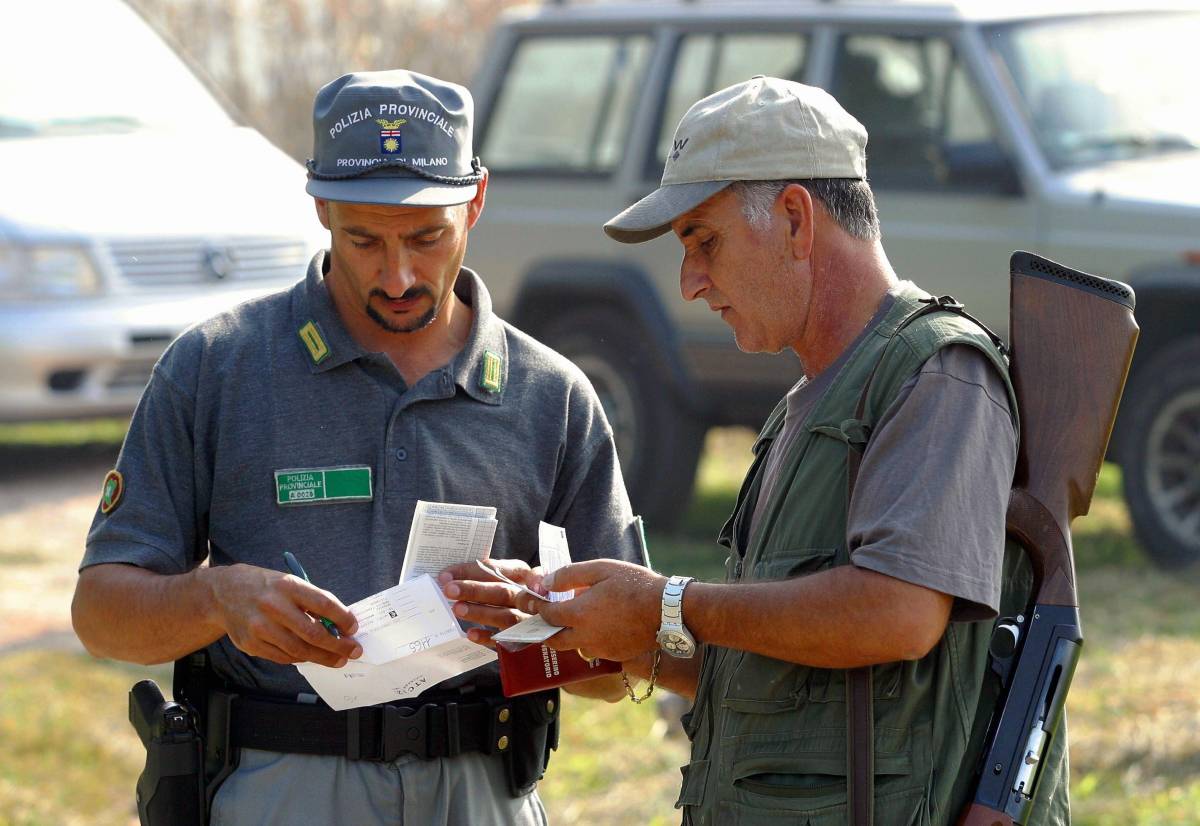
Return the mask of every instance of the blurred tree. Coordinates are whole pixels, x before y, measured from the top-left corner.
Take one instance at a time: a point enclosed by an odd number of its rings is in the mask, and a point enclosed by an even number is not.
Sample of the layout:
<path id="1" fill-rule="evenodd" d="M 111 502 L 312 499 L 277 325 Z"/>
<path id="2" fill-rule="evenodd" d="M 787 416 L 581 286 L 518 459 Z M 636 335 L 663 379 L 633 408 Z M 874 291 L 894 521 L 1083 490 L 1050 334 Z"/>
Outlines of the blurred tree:
<path id="1" fill-rule="evenodd" d="M 496 16 L 518 0 L 128 0 L 222 93 L 244 119 L 289 154 L 302 162 L 311 155 L 311 106 L 316 91 L 327 82 L 349 71 L 406 68 L 466 84 L 477 67 Z"/>

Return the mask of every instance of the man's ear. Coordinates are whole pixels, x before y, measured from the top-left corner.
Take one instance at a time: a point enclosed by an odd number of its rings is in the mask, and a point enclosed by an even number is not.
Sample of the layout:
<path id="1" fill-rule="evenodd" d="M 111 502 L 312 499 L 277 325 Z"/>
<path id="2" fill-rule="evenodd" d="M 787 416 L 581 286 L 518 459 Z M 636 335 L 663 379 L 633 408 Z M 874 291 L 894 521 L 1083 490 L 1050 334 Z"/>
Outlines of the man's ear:
<path id="1" fill-rule="evenodd" d="M 468 230 L 474 227 L 482 213 L 484 207 L 486 190 L 489 178 L 488 171 L 484 169 L 482 179 L 477 186 L 477 192 L 474 198 L 467 203 L 468 209 L 467 228 Z"/>
<path id="2" fill-rule="evenodd" d="M 319 219 L 323 227 L 328 230 L 331 230 L 329 215 L 329 202 L 324 199 L 314 197 L 315 208 Z"/>
<path id="3" fill-rule="evenodd" d="M 781 210 L 788 226 L 792 252 L 796 260 L 806 260 L 811 256 L 814 236 L 815 206 L 812 196 L 807 189 L 798 184 L 789 184 L 781 193 L 776 203 L 777 210 Z"/>

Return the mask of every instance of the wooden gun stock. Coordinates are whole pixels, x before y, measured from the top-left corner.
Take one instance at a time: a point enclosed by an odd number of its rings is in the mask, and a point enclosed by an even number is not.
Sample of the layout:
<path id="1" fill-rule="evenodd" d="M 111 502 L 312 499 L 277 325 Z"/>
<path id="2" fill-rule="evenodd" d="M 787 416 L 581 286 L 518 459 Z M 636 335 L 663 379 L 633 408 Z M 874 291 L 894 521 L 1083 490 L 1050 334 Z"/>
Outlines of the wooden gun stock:
<path id="1" fill-rule="evenodd" d="M 1034 255 L 1018 251 L 1011 259 L 1010 337 L 1012 353 L 1011 374 L 1021 413 L 1021 441 L 1006 528 L 1028 551 L 1035 570 L 1035 601 L 1042 604 L 1077 606 L 1069 524 L 1075 517 L 1088 513 L 1139 332 L 1133 316 L 1134 292 L 1124 284 L 1074 271 Z"/>
<path id="2" fill-rule="evenodd" d="M 993 640 L 993 655 L 1003 676 L 1004 691 L 987 738 L 974 800 L 960 816 L 959 826 L 1009 826 L 1027 823 L 1042 762 L 1057 731 L 1082 642 L 1070 531 L 1071 520 L 1088 512 L 1137 339 L 1133 292 L 1127 285 L 1073 270 L 1027 252 L 1016 252 L 1011 258 L 1011 374 L 1021 415 L 1021 440 L 1007 517 L 1007 531 L 1027 552 L 1034 572 L 1033 596 L 1023 615 L 999 620 Z"/>

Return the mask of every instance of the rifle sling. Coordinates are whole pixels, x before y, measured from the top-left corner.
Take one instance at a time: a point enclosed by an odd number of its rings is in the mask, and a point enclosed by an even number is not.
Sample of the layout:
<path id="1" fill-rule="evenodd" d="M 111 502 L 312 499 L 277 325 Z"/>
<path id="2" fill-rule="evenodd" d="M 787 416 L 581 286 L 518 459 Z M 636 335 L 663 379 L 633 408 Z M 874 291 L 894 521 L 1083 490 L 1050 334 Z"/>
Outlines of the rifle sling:
<path id="1" fill-rule="evenodd" d="M 872 826 L 874 809 L 873 693 L 872 666 L 865 666 L 846 670 L 847 710 L 847 746 L 848 810 L 851 826 Z M 983 329 L 1003 355 L 1007 356 L 1007 349 L 1002 340 L 983 324 L 965 311 L 962 305 L 949 296 L 923 299 L 924 306 L 905 317 L 892 334 L 893 338 L 911 322 L 922 316 L 933 312 L 948 311 L 963 316 Z M 849 444 L 847 462 L 847 514 L 851 502 L 865 445 Z M 875 375 L 883 359 L 882 354 L 864 385 L 854 414 L 857 421 L 862 422 L 866 408 L 868 394 Z"/>

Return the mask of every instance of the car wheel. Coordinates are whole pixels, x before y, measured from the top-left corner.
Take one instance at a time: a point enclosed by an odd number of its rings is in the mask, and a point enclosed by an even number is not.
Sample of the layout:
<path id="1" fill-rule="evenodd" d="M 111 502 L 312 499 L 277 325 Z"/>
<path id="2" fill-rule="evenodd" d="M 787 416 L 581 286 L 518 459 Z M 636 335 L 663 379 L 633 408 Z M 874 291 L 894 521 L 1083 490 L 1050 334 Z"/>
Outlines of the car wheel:
<path id="1" fill-rule="evenodd" d="M 610 310 L 589 310 L 567 314 L 540 332 L 539 338 L 578 365 L 594 387 L 613 430 L 622 472 L 635 513 L 641 514 L 652 529 L 663 530 L 674 527 L 683 512 L 690 497 L 705 427 L 684 409 L 668 380 L 664 377 L 647 337 L 630 318 Z"/>
<path id="2" fill-rule="evenodd" d="M 1137 536 L 1150 557 L 1163 568 L 1180 568 L 1200 561 L 1200 338 L 1191 338 L 1166 347 L 1146 364 L 1125 394 L 1125 403 L 1129 406 L 1121 453 L 1125 494 Z"/>

